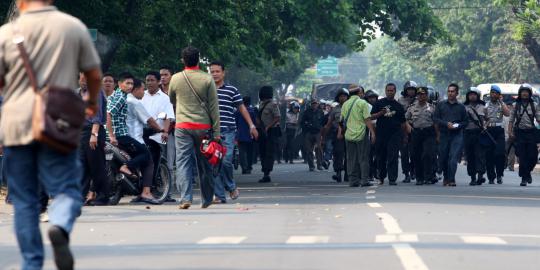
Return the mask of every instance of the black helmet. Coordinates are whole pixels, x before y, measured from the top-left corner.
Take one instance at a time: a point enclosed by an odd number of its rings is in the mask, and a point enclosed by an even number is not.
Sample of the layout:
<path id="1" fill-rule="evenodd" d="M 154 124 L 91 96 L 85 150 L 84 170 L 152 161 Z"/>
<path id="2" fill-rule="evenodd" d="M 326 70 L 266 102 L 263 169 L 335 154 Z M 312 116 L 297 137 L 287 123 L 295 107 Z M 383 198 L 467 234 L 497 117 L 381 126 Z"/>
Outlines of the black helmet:
<path id="1" fill-rule="evenodd" d="M 439 101 L 439 94 L 432 86 L 428 85 L 427 87 L 428 91 L 428 99 L 431 103 L 435 103 Z"/>
<path id="2" fill-rule="evenodd" d="M 379 95 L 378 94 L 375 90 L 370 90 L 366 91 L 366 92 L 364 96 L 366 99 L 372 97 L 377 97 L 377 99 Z"/>
<path id="3" fill-rule="evenodd" d="M 528 91 L 530 99 L 532 99 L 533 91 L 533 89 L 531 85 L 527 84 L 521 84 L 518 91 L 518 95 L 517 100 L 521 100 L 521 93 L 524 91 Z"/>
<path id="4" fill-rule="evenodd" d="M 468 105 L 470 103 L 469 98 L 470 94 L 475 94 L 477 97 L 477 102 L 480 104 L 485 105 L 485 103 L 481 98 L 481 93 L 479 89 L 475 87 L 470 87 L 466 94 L 466 101 L 465 99 L 464 105 Z"/>
<path id="5" fill-rule="evenodd" d="M 346 95 L 348 98 L 350 95 L 349 90 L 344 88 L 340 89 L 339 89 L 336 94 L 334 100 L 335 102 L 339 102 L 339 97 L 342 95 Z"/>
<path id="6" fill-rule="evenodd" d="M 408 81 L 404 84 L 402 94 L 404 96 L 406 96 L 407 93 L 406 93 L 408 89 L 414 89 L 416 91 L 418 87 L 417 83 L 413 81 Z"/>

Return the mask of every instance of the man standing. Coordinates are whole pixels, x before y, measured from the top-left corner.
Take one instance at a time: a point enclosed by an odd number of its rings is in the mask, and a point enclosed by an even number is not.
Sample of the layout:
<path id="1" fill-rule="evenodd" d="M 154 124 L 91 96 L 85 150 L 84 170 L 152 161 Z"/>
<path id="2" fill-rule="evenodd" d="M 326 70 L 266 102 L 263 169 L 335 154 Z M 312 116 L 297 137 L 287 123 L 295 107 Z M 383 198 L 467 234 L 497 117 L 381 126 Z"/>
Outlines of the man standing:
<path id="1" fill-rule="evenodd" d="M 532 87 L 526 83 L 520 86 L 517 99 L 509 121 L 508 128 L 510 138 L 514 140 L 517 155 L 519 159 L 519 176 L 522 178 L 520 186 L 525 186 L 528 184 L 532 183 L 532 179 L 531 172 L 534 168 L 537 162 L 538 156 L 538 150 L 537 146 L 538 138 L 538 134 L 535 125 L 535 120 L 540 123 L 540 107 L 532 98 Z"/>
<path id="2" fill-rule="evenodd" d="M 468 125 L 468 117 L 464 105 L 458 102 L 457 98 L 459 91 L 459 86 L 453 83 L 448 86 L 447 93 L 447 100 L 441 102 L 437 105 L 434 118 L 441 132 L 440 147 L 440 162 L 444 176 L 443 186 L 456 186 L 455 177 L 458 162 L 462 152 L 463 140 L 463 129 Z"/>
<path id="3" fill-rule="evenodd" d="M 242 169 L 242 174 L 251 174 L 252 170 L 252 166 L 254 161 L 254 140 L 251 135 L 250 130 L 250 126 L 245 120 L 238 110 L 235 113 L 236 121 L 238 129 L 238 141 L 239 153 L 240 165 Z M 243 103 L 249 113 L 251 121 L 256 121 L 257 116 L 256 108 L 253 107 L 251 103 L 251 96 L 243 96 Z"/>
<path id="4" fill-rule="evenodd" d="M 345 130 L 345 137 L 347 161 L 347 171 L 350 187 L 356 187 L 360 186 L 365 187 L 373 185 L 368 181 L 369 171 L 369 165 L 370 137 L 371 143 L 375 143 L 375 131 L 371 122 L 369 106 L 367 102 L 360 97 L 363 93 L 363 88 L 358 87 L 350 91 L 351 98 L 342 105 L 341 115 L 342 125 Z M 369 136 L 366 130 L 366 125 L 369 130 Z"/>
<path id="5" fill-rule="evenodd" d="M 0 32 L 0 87 L 3 91 L 2 120 L 0 125 L 2 133 L 5 154 L 7 158 L 5 166 L 10 194 L 15 210 L 15 231 L 23 260 L 22 269 L 42 269 L 44 257 L 43 244 L 39 227 L 39 187 L 41 183 L 54 198 L 49 213 L 51 226 L 48 232 L 53 249 L 57 269 L 73 269 L 74 261 L 69 246 L 69 237 L 76 219 L 81 213 L 82 200 L 80 186 L 82 172 L 77 150 L 64 155 L 46 145 L 35 141 L 32 132 L 32 109 L 35 93 L 25 69 L 16 41 L 25 47 L 39 86 L 46 85 L 76 90 L 78 73 L 82 71 L 86 75 L 88 88 L 87 112 L 91 117 L 96 113 L 101 79 L 100 61 L 85 25 L 75 18 L 59 11 L 52 5 L 50 0 L 18 0 L 16 3 L 21 15 L 18 19 L 1 27 Z"/>
<path id="6" fill-rule="evenodd" d="M 339 128 L 339 124 L 341 119 L 342 109 L 343 104 L 349 99 L 349 91 L 346 89 L 342 89 L 337 92 L 334 100 L 339 103 L 331 110 L 328 121 L 324 129 L 323 136 L 325 141 L 329 138 L 333 145 L 333 166 L 335 174 L 332 178 L 338 182 L 342 182 L 342 172 L 345 171 L 345 175 L 347 173 L 345 163 L 345 157 L 346 153 L 345 148 L 344 132 Z"/>
<path id="7" fill-rule="evenodd" d="M 467 172 L 471 179 L 470 186 L 481 185 L 485 182 L 483 175 L 486 171 L 486 161 L 485 146 L 481 144 L 481 136 L 487 136 L 483 134 L 484 130 L 486 113 L 485 106 L 485 102 L 480 99 L 480 93 L 476 88 L 472 88 L 467 92 L 466 97 L 465 106 L 469 121 L 464 130 L 464 146 L 467 163 Z"/>
<path id="8" fill-rule="evenodd" d="M 434 124 L 433 115 L 435 110 L 434 106 L 428 103 L 427 95 L 428 91 L 427 87 L 420 87 L 417 91 L 417 95 L 418 101 L 410 106 L 409 107 L 406 113 L 406 118 L 412 126 L 411 142 L 412 156 L 416 173 L 416 185 L 431 184 L 432 182 L 433 162 L 435 151 L 436 142 L 438 142 L 440 138 L 438 127 Z"/>
<path id="9" fill-rule="evenodd" d="M 396 88 L 396 84 L 390 83 L 385 86 L 386 97 L 379 100 L 374 105 L 371 113 L 371 117 L 377 120 L 376 131 L 378 138 L 376 143 L 378 167 L 380 183 L 383 184 L 385 178 L 388 172 L 389 185 L 397 185 L 396 181 L 398 174 L 398 154 L 400 145 L 406 133 L 405 114 L 403 106 L 395 100 Z"/>
<path id="10" fill-rule="evenodd" d="M 176 150 L 175 147 L 175 137 L 174 135 L 175 117 L 173 114 L 173 118 L 170 121 L 169 130 L 168 132 L 169 134 L 166 146 L 167 162 L 170 172 L 174 171 L 175 157 Z M 163 93 L 169 95 L 169 90 L 170 81 L 172 77 L 172 74 L 174 74 L 173 69 L 167 66 L 160 67 L 160 72 L 161 82 L 160 87 Z M 175 111 L 174 108 L 177 104 L 172 104 L 173 108 L 173 111 Z"/>
<path id="11" fill-rule="evenodd" d="M 405 176 L 403 183 L 409 183 L 415 179 L 414 166 L 412 151 L 413 151 L 411 142 L 411 134 L 405 134 L 406 138 L 403 142 L 400 147 L 400 154 L 402 171 Z M 403 107 L 406 112 L 416 99 L 417 89 L 417 83 L 413 81 L 408 81 L 404 85 L 402 93 L 401 91 L 401 96 L 398 101 Z"/>
<path id="12" fill-rule="evenodd" d="M 500 86 L 495 85 L 491 85 L 490 98 L 486 105 L 486 131 L 491 137 L 488 141 L 488 145 L 486 151 L 486 161 L 487 173 L 489 184 L 495 184 L 495 177 L 497 180 L 497 184 L 503 184 L 503 176 L 506 162 L 505 147 L 505 131 L 503 125 L 503 116 L 510 116 L 510 111 L 504 102 L 503 104 Z"/>
<path id="13" fill-rule="evenodd" d="M 231 199 L 236 200 L 240 195 L 233 177 L 233 150 L 235 146 L 236 132 L 236 119 L 234 113 L 236 108 L 249 126 L 251 138 L 257 139 L 258 135 L 256 127 L 253 123 L 249 113 L 243 103 L 242 97 L 237 88 L 231 85 L 225 84 L 224 80 L 225 76 L 225 67 L 223 63 L 219 62 L 212 62 L 210 65 L 210 71 L 213 79 L 216 85 L 219 104 L 220 120 L 220 127 L 223 144 L 227 150 L 224 158 L 222 162 L 222 166 L 219 174 L 215 179 L 215 183 L 214 187 L 216 200 L 213 203 L 226 203 L 225 189 L 228 192 Z"/>
<path id="14" fill-rule="evenodd" d="M 173 69 L 167 66 L 162 66 L 159 71 L 160 77 L 160 87 L 161 91 L 168 95 L 169 91 L 169 87 L 173 72 Z"/>
<path id="15" fill-rule="evenodd" d="M 371 145 L 370 149 L 369 164 L 370 170 L 369 179 L 370 181 L 374 181 L 374 179 L 379 177 L 377 171 L 377 165 L 376 150 L 375 145 Z M 368 103 L 370 107 L 370 112 L 377 101 L 378 99 L 378 93 L 374 90 L 368 90 L 365 94 L 365 99 Z M 376 129 L 376 120 L 371 119 L 371 121 L 375 129 Z"/>
<path id="16" fill-rule="evenodd" d="M 267 183 L 271 182 L 270 173 L 272 172 L 275 158 L 274 153 L 277 141 L 281 135 L 281 131 L 279 124 L 281 117 L 278 104 L 273 101 L 273 97 L 274 89 L 270 86 L 263 86 L 259 91 L 259 97 L 260 101 L 259 108 L 259 112 L 257 122 L 258 129 L 260 130 L 260 136 L 258 141 L 259 145 L 259 152 L 261 160 L 262 171 L 264 174 L 263 178 L 258 181 L 260 183 Z"/>
<path id="17" fill-rule="evenodd" d="M 305 152 L 310 172 L 315 170 L 314 160 L 314 156 L 313 152 L 315 151 L 315 155 L 317 164 L 317 170 L 323 170 L 322 164 L 321 133 L 322 128 L 323 124 L 324 113 L 320 107 L 318 101 L 314 99 L 311 103 L 311 107 L 304 112 L 301 120 L 301 124 L 304 134 L 304 152 Z"/>
<path id="18" fill-rule="evenodd" d="M 176 105 L 176 124 L 175 128 L 176 152 L 176 180 L 181 196 L 179 209 L 188 209 L 192 203 L 192 183 L 194 166 L 198 166 L 202 201 L 202 208 L 207 208 L 212 204 L 214 191 L 214 182 L 211 165 L 202 154 L 200 149 L 203 138 L 207 137 L 215 141 L 220 141 L 220 131 L 219 106 L 215 84 L 211 76 L 199 69 L 200 51 L 190 46 L 182 50 L 182 59 L 185 66 L 184 71 L 173 75 L 169 87 L 169 93 L 172 103 Z M 192 162 L 192 155 L 194 151 L 197 158 L 197 163 Z"/>
<path id="19" fill-rule="evenodd" d="M 106 96 L 107 97 L 113 94 L 113 93 L 115 89 L 115 81 L 114 76 L 110 73 L 105 73 L 102 78 L 103 91 L 105 92 Z"/>

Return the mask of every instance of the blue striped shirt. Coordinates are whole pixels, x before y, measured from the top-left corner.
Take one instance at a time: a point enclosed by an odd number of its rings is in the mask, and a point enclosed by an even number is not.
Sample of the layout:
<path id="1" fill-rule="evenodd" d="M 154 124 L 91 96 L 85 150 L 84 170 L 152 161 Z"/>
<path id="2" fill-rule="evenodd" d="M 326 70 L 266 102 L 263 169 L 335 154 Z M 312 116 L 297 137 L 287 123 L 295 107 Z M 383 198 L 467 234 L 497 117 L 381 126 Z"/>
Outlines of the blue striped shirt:
<path id="1" fill-rule="evenodd" d="M 224 84 L 223 86 L 217 89 L 218 98 L 219 102 L 220 120 L 221 125 L 220 126 L 222 130 L 226 128 L 236 129 L 236 125 L 235 110 L 243 103 L 242 97 L 237 88 L 230 85 Z"/>

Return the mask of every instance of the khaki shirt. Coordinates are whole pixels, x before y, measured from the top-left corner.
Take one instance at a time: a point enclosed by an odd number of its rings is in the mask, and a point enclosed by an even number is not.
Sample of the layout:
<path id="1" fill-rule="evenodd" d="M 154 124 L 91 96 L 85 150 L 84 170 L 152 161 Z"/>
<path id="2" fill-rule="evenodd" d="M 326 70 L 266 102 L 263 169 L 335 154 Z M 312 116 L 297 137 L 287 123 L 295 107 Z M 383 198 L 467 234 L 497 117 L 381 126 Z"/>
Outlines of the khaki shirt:
<path id="1" fill-rule="evenodd" d="M 271 100 L 261 102 L 260 106 L 258 107 L 262 110 L 260 113 L 261 117 L 261 121 L 262 121 L 264 126 L 266 127 L 275 120 L 276 116 L 277 117 L 281 118 L 279 108 L 277 104 Z M 272 126 L 273 127 L 278 126 L 279 122 Z"/>
<path id="2" fill-rule="evenodd" d="M 333 120 L 332 121 L 332 128 L 336 130 L 338 129 L 340 120 L 341 118 L 341 113 L 342 105 L 338 105 L 334 107 L 330 113 L 329 119 Z"/>
<path id="3" fill-rule="evenodd" d="M 29 145 L 34 139 L 32 133 L 32 112 L 35 95 L 27 76 L 17 46 L 13 42 L 14 24 L 25 39 L 24 45 L 29 55 L 32 66 L 36 75 L 39 87 L 47 85 L 76 90 L 78 86 L 78 73 L 100 67 L 100 60 L 87 28 L 82 22 L 75 18 L 59 11 L 53 6 L 23 13 L 15 22 L 3 25 L 0 29 L 0 78 L 4 80 L 5 85 L 3 89 L 4 101 L 2 108 L 2 120 L 0 124 L 1 138 L 5 146 Z"/>
<path id="4" fill-rule="evenodd" d="M 487 126 L 491 125 L 498 124 L 502 126 L 503 120 L 503 112 L 502 105 L 498 102 L 493 103 L 495 102 L 488 101 L 485 107 L 486 109 L 486 120 Z"/>
<path id="5" fill-rule="evenodd" d="M 466 111 L 468 116 L 470 120 L 465 129 L 467 130 L 478 129 L 482 128 L 481 127 L 477 125 L 483 125 L 485 124 L 486 112 L 486 108 L 484 105 L 480 104 L 473 105 L 469 104 L 470 105 L 465 105 Z M 480 116 L 481 120 L 481 122 L 473 111 L 473 110 Z"/>
<path id="6" fill-rule="evenodd" d="M 534 102 L 528 102 L 526 113 L 524 110 L 524 104 L 516 103 L 513 110 L 511 110 L 511 115 L 509 121 L 515 127 L 516 123 L 521 115 L 521 119 L 518 127 L 520 129 L 530 129 L 535 128 L 534 120 L 531 122 L 531 117 L 540 123 L 540 106 Z M 533 114 L 532 106 L 535 106 L 535 111 L 536 115 Z"/>
<path id="7" fill-rule="evenodd" d="M 408 107 L 405 117 L 411 124 L 413 128 L 424 128 L 431 127 L 434 125 L 433 116 L 435 111 L 435 107 L 428 103 L 422 106 L 419 102 L 415 102 L 414 104 Z"/>

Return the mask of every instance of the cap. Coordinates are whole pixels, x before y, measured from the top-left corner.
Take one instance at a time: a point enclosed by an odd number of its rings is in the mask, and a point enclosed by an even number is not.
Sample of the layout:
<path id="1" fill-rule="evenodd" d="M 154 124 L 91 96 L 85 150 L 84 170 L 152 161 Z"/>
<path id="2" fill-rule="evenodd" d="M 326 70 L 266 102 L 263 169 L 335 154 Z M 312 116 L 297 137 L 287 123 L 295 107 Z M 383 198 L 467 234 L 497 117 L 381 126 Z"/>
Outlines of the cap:
<path id="1" fill-rule="evenodd" d="M 501 94 L 502 91 L 501 90 L 499 86 L 497 85 L 491 85 L 490 91 L 497 92 L 495 93 Z"/>

